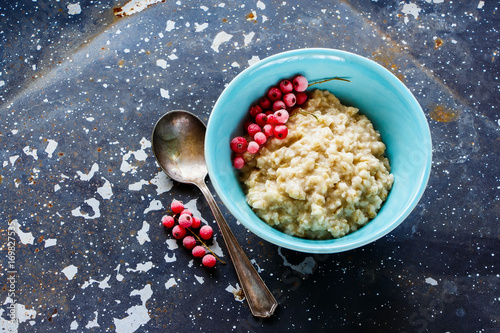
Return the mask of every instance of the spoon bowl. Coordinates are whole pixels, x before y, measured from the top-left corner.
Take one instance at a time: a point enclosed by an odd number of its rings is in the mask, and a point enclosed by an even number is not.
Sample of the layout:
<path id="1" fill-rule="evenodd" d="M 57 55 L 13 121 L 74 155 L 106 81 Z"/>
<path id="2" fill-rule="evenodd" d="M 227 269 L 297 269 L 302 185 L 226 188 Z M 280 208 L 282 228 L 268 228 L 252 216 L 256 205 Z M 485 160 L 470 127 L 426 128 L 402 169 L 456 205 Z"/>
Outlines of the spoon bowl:
<path id="1" fill-rule="evenodd" d="M 207 174 L 207 170 L 203 151 L 206 128 L 202 121 L 190 113 L 180 110 L 176 110 L 168 113 L 161 117 L 155 126 L 152 143 L 154 155 L 162 168 L 171 178 L 179 182 L 195 184 L 204 180 Z"/>
<path id="2" fill-rule="evenodd" d="M 152 136 L 152 144 L 154 156 L 165 173 L 177 182 L 194 184 L 201 190 L 209 205 L 221 232 L 252 314 L 258 317 L 270 317 L 274 312 L 278 304 L 274 297 L 267 287 L 242 249 L 219 209 L 205 182 L 207 171 L 204 155 L 204 145 L 206 126 L 200 119 L 193 114 L 186 111 L 176 110 L 168 113 L 161 117 L 155 125 Z"/>

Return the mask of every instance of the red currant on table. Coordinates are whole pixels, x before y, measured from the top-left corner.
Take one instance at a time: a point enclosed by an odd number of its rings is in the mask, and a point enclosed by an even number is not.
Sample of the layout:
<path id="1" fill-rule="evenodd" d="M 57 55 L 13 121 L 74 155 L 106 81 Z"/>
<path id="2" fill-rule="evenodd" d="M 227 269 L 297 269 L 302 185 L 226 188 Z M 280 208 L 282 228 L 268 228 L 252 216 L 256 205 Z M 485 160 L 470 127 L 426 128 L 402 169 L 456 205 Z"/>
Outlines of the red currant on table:
<path id="1" fill-rule="evenodd" d="M 204 266 L 210 268 L 214 267 L 216 263 L 216 259 L 213 255 L 209 254 L 205 254 L 202 260 L 203 267 Z"/>
<path id="2" fill-rule="evenodd" d="M 191 227 L 191 228 L 195 228 L 195 229 L 200 227 L 201 222 L 200 218 L 193 216 Z"/>
<path id="3" fill-rule="evenodd" d="M 175 225 L 172 230 L 172 234 L 175 239 L 181 239 L 185 237 L 186 235 L 186 229 L 179 225 Z"/>
<path id="4" fill-rule="evenodd" d="M 181 214 L 178 220 L 179 221 L 179 225 L 184 228 L 189 228 L 192 224 L 192 216 L 188 214 Z"/>
<path id="5" fill-rule="evenodd" d="M 183 203 L 177 200 L 173 200 L 171 204 L 171 209 L 173 213 L 180 214 L 184 209 Z"/>
<path id="6" fill-rule="evenodd" d="M 204 256 L 206 252 L 204 247 L 202 246 L 196 245 L 192 250 L 192 254 L 195 258 L 196 257 L 200 258 Z"/>
<path id="7" fill-rule="evenodd" d="M 175 219 L 171 216 L 166 215 L 164 216 L 163 216 L 161 220 L 164 227 L 168 228 L 172 228 L 173 227 L 175 223 Z"/>
<path id="8" fill-rule="evenodd" d="M 207 240 L 211 238 L 213 234 L 213 230 L 210 226 L 206 225 L 202 227 L 201 226 L 199 233 L 200 237 L 205 240 Z"/>
<path id="9" fill-rule="evenodd" d="M 183 246 L 187 249 L 191 250 L 192 249 L 196 246 L 196 239 L 192 236 L 187 236 L 183 238 Z"/>

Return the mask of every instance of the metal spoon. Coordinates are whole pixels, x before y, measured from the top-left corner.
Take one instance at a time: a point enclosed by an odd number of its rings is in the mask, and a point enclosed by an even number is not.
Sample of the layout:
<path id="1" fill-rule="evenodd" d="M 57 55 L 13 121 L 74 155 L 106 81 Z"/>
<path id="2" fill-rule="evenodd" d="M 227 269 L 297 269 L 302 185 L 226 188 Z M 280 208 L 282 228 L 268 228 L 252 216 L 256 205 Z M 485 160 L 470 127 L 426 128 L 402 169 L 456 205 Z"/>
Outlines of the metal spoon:
<path id="1" fill-rule="evenodd" d="M 206 127 L 202 121 L 193 114 L 186 111 L 177 110 L 169 112 L 161 117 L 155 125 L 152 136 L 152 146 L 155 157 L 165 173 L 178 182 L 194 184 L 199 188 L 204 195 L 211 209 L 225 242 L 249 306 L 253 315 L 259 317 L 270 317 L 274 312 L 278 304 L 274 297 L 265 284 L 245 254 L 229 227 L 218 207 L 204 180 L 207 174 L 207 169 L 204 156 L 204 143 Z"/>

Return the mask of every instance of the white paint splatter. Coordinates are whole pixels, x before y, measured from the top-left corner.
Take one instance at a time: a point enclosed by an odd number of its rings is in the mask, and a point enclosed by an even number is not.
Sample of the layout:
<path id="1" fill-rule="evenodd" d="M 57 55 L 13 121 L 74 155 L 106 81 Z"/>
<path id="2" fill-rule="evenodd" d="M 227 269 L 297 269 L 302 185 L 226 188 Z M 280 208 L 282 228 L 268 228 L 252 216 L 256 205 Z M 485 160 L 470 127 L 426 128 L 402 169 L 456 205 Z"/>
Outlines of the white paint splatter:
<path id="1" fill-rule="evenodd" d="M 71 322 L 70 326 L 70 330 L 77 330 L 79 326 L 78 322 L 75 320 L 72 322 Z"/>
<path id="2" fill-rule="evenodd" d="M 259 0 L 256 5 L 258 6 L 256 7 L 262 10 L 263 10 L 267 7 L 266 6 L 263 2 Z"/>
<path id="3" fill-rule="evenodd" d="M 120 169 L 123 173 L 132 172 L 130 173 L 135 173 L 137 168 L 137 166 L 132 166 L 128 161 L 129 158 L 133 156 L 136 160 L 140 161 L 144 161 L 146 160 L 148 155 L 145 151 L 146 148 L 150 148 L 152 143 L 143 137 L 140 142 L 141 146 L 142 147 L 138 150 L 134 151 L 130 151 L 126 153 L 122 156 L 122 162 L 120 168 Z"/>
<path id="4" fill-rule="evenodd" d="M 167 23 L 167 25 L 165 30 L 169 32 L 173 30 L 175 27 L 175 22 L 171 20 L 168 20 Z"/>
<path id="5" fill-rule="evenodd" d="M 177 283 L 175 279 L 174 278 L 170 278 L 165 284 L 165 288 L 168 289 L 170 289 L 172 287 L 177 286 Z"/>
<path id="6" fill-rule="evenodd" d="M 184 207 L 190 211 L 194 216 L 199 217 L 202 222 L 206 224 L 208 224 L 207 220 L 204 219 L 201 214 L 197 207 L 197 200 L 199 199 L 193 199 L 186 203 L 184 203 Z"/>
<path id="7" fill-rule="evenodd" d="M 195 279 L 201 284 L 203 284 L 205 282 L 203 277 L 202 277 L 195 275 L 194 274 Z"/>
<path id="8" fill-rule="evenodd" d="M 0 80 L 0 87 L 4 86 L 5 85 L 5 81 L 4 80 Z"/>
<path id="9" fill-rule="evenodd" d="M 150 180 L 150 183 L 156 186 L 157 187 L 156 191 L 157 195 L 167 192 L 171 190 L 173 186 L 173 182 L 171 178 L 167 176 L 164 172 L 161 171 L 156 174 L 154 178 Z"/>
<path id="10" fill-rule="evenodd" d="M 251 11 L 252 15 L 248 15 L 246 19 L 248 21 L 253 21 L 257 19 L 257 15 L 256 11 L 252 11 L 252 13 Z"/>
<path id="11" fill-rule="evenodd" d="M 148 185 L 149 183 L 148 181 L 144 180 L 140 180 L 140 181 L 130 184 L 129 183 L 128 189 L 131 191 L 137 191 L 141 190 L 143 185 Z"/>
<path id="12" fill-rule="evenodd" d="M 168 253 L 166 254 L 165 254 L 164 258 L 165 262 L 169 263 L 174 262 L 177 260 L 175 255 L 173 252 L 171 258 Z"/>
<path id="13" fill-rule="evenodd" d="M 258 63 L 260 60 L 261 59 L 257 56 L 253 56 L 249 61 L 248 59 L 248 65 L 252 66 L 254 64 Z"/>
<path id="14" fill-rule="evenodd" d="M 23 148 L 23 152 L 28 156 L 32 156 L 36 161 L 38 158 L 37 153 L 37 149 L 31 148 L 28 146 L 27 146 Z"/>
<path id="15" fill-rule="evenodd" d="M 68 280 L 72 280 L 77 273 L 78 272 L 78 268 L 77 267 L 73 265 L 70 265 L 66 267 L 61 271 L 66 276 Z"/>
<path id="16" fill-rule="evenodd" d="M 128 16 L 138 13 L 142 11 L 150 6 L 159 2 L 163 1 L 165 0 L 131 0 L 119 9 L 122 9 L 114 12 L 115 15 L 119 17 Z"/>
<path id="17" fill-rule="evenodd" d="M 206 12 L 207 10 L 208 12 L 209 8 L 203 5 L 199 7 L 201 8 L 199 9 L 201 9 Z"/>
<path id="18" fill-rule="evenodd" d="M 174 239 L 168 239 L 166 240 L 167 248 L 170 250 L 174 250 L 178 248 L 178 244 L 176 240 Z"/>
<path id="19" fill-rule="evenodd" d="M 97 163 L 94 163 L 91 168 L 91 169 L 88 174 L 85 174 L 80 171 L 77 171 L 77 175 L 81 178 L 79 179 L 83 181 L 88 181 L 93 178 L 94 174 L 99 170 L 99 167 Z"/>
<path id="20" fill-rule="evenodd" d="M 150 238 L 149 238 L 148 234 L 150 227 L 150 225 L 145 221 L 143 221 L 143 225 L 141 229 L 137 232 L 137 236 L 136 237 L 139 243 L 142 245 L 147 241 L 148 242 L 150 242 Z"/>
<path id="21" fill-rule="evenodd" d="M 211 47 L 215 52 L 219 52 L 219 47 L 222 43 L 227 42 L 234 36 L 230 34 L 229 34 L 224 31 L 220 31 L 216 36 L 213 42 L 212 43 Z"/>
<path id="22" fill-rule="evenodd" d="M 439 284 L 438 283 L 435 279 L 434 279 L 430 277 L 428 278 L 426 278 L 425 281 L 427 283 L 434 286 Z"/>
<path id="23" fill-rule="evenodd" d="M 70 15 L 76 15 L 81 13 L 82 11 L 79 1 L 78 3 L 70 4 L 67 5 L 68 13 Z"/>
<path id="24" fill-rule="evenodd" d="M 233 67 L 239 68 L 240 66 L 238 62 L 234 62 L 230 65 Z"/>
<path id="25" fill-rule="evenodd" d="M 284 266 L 288 266 L 294 270 L 303 274 L 312 274 L 316 263 L 315 259 L 311 256 L 306 257 L 302 262 L 296 265 L 294 265 L 288 262 L 285 257 L 282 253 L 282 249 L 280 246 L 278 249 L 278 253 L 282 258 L 284 262 L 283 263 Z"/>
<path id="26" fill-rule="evenodd" d="M 170 99 L 169 90 L 168 90 L 161 88 L 160 89 L 160 93 L 161 97 L 168 99 Z"/>
<path id="27" fill-rule="evenodd" d="M 121 282 L 122 280 L 123 282 L 124 277 L 123 275 L 119 273 L 119 272 L 121 265 L 120 263 L 115 269 L 116 272 L 117 270 L 116 279 L 116 280 Z"/>
<path id="28" fill-rule="evenodd" d="M 144 214 L 146 214 L 150 212 L 151 211 L 155 211 L 160 210 L 164 208 L 161 201 L 156 199 L 153 199 L 150 203 L 149 207 L 148 207 L 144 210 Z"/>
<path id="29" fill-rule="evenodd" d="M 247 34 L 244 34 L 244 44 L 245 46 L 249 45 L 255 35 L 255 33 L 253 32 L 251 32 Z"/>
<path id="30" fill-rule="evenodd" d="M 21 227 L 17 219 L 15 219 L 10 223 L 12 224 L 17 235 L 18 236 L 21 243 L 26 245 L 27 244 L 34 244 L 34 238 L 31 232 L 24 232 L 19 228 Z M 9 228 L 11 228 L 10 225 Z"/>
<path id="31" fill-rule="evenodd" d="M 105 181 L 105 182 L 102 187 L 98 187 L 97 190 L 98 194 L 104 199 L 106 200 L 107 199 L 109 200 L 112 196 L 113 195 L 112 186 L 110 182 L 107 179 L 103 178 Z"/>
<path id="32" fill-rule="evenodd" d="M 49 239 L 44 240 L 45 244 L 44 248 L 45 247 L 46 248 L 54 246 L 57 244 L 57 239 L 51 238 Z"/>
<path id="33" fill-rule="evenodd" d="M 252 57 L 249 61 L 248 59 L 248 63 L 250 66 L 259 62 L 260 60 L 261 59 L 257 56 L 252 56 Z"/>
<path id="34" fill-rule="evenodd" d="M 245 298 L 244 297 L 242 291 L 241 293 L 241 288 L 238 283 L 237 285 L 236 283 L 236 287 L 235 287 L 230 284 L 226 287 L 225 291 L 229 292 L 233 294 L 236 301 L 243 302 Z"/>
<path id="35" fill-rule="evenodd" d="M 49 139 L 48 138 L 48 143 L 45 149 L 45 151 L 48 155 L 49 158 L 51 158 L 54 152 L 58 145 L 58 144 L 55 140 Z"/>
<path id="36" fill-rule="evenodd" d="M 406 15 L 404 19 L 404 22 L 408 24 L 409 20 L 408 16 L 411 15 L 416 19 L 418 19 L 421 8 L 419 7 L 414 3 L 407 3 L 406 5 L 405 3 L 401 11 Z"/>
<path id="37" fill-rule="evenodd" d="M 479 2 L 477 6 L 478 9 L 482 9 L 485 3 L 484 1 L 479 1 Z"/>
<path id="38" fill-rule="evenodd" d="M 174 60 L 178 59 L 178 56 L 175 54 L 173 53 L 168 56 L 168 57 L 170 60 Z"/>
<path id="39" fill-rule="evenodd" d="M 116 332 L 121 333 L 126 333 L 135 332 L 138 328 L 147 323 L 150 319 L 149 313 L 146 307 L 146 302 L 152 297 L 153 292 L 149 283 L 141 290 L 133 290 L 129 296 L 140 296 L 142 305 L 133 306 L 126 311 L 128 316 L 121 319 L 117 318 L 113 318 L 114 323 Z"/>
<path id="40" fill-rule="evenodd" d="M 86 219 L 95 219 L 100 217 L 101 216 L 99 206 L 100 206 L 100 202 L 96 199 L 94 198 L 90 198 L 92 199 L 85 200 L 84 202 L 91 207 L 94 213 L 95 214 L 91 216 L 86 213 L 81 211 L 81 206 L 78 207 L 71 211 L 72 215 L 76 217 L 83 217 Z"/>
<path id="41" fill-rule="evenodd" d="M 98 311 L 94 311 L 95 317 L 95 319 L 91 321 L 89 321 L 85 327 L 86 328 L 100 327 L 98 323 Z"/>
<path id="42" fill-rule="evenodd" d="M 40 171 L 39 169 L 35 168 L 33 168 L 32 171 L 32 177 L 30 177 L 29 181 L 30 185 L 32 185 L 36 183 L 35 180 L 38 179 Z"/>
<path id="43" fill-rule="evenodd" d="M 220 257 L 224 257 L 224 252 L 223 254 L 222 249 L 220 246 L 217 241 L 217 239 L 214 235 L 212 242 L 213 244 L 209 246 L 210 250 L 216 254 L 216 255 Z"/>
<path id="44" fill-rule="evenodd" d="M 258 273 L 262 273 L 263 271 L 263 269 L 258 265 L 256 260 L 254 259 L 249 260 L 251 261 L 251 262 L 254 266 L 255 267 L 256 267 Z"/>
<path id="45" fill-rule="evenodd" d="M 16 309 L 16 313 L 18 322 L 21 323 L 25 322 L 31 319 L 35 319 L 35 318 L 37 314 L 36 310 L 32 309 L 26 309 L 25 305 L 21 304 L 17 304 L 15 305 Z"/>
<path id="46" fill-rule="evenodd" d="M 158 59 L 156 62 L 157 66 L 162 67 L 160 68 L 166 69 L 167 67 L 167 61 L 163 59 Z"/>
<path id="47" fill-rule="evenodd" d="M 194 24 L 195 26 L 195 32 L 200 32 L 204 30 L 208 27 L 208 23 L 206 23 L 200 24 L 196 23 Z"/>
<path id="48" fill-rule="evenodd" d="M 101 281 L 96 280 L 91 278 L 87 281 L 85 281 L 81 287 L 81 289 L 85 289 L 95 283 L 97 283 L 99 288 L 105 290 L 103 289 L 111 288 L 111 287 L 108 283 L 111 277 L 111 275 L 109 275 Z"/>
<path id="49" fill-rule="evenodd" d="M 148 271 L 154 267 L 153 263 L 151 261 L 147 261 L 149 262 L 141 263 L 137 264 L 135 269 L 129 268 L 126 269 L 127 272 L 144 272 L 144 273 Z"/>
<path id="50" fill-rule="evenodd" d="M 15 162 L 16 162 L 19 157 L 19 155 L 14 155 L 10 157 L 9 160 L 12 166 L 13 166 Z"/>

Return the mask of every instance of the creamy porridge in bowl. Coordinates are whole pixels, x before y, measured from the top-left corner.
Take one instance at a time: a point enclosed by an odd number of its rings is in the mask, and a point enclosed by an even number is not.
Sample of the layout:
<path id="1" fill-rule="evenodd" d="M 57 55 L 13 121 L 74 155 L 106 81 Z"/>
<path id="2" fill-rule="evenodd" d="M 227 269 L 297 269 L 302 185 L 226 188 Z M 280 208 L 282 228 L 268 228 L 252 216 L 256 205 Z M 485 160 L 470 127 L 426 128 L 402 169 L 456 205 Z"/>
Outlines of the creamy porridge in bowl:
<path id="1" fill-rule="evenodd" d="M 426 117 L 419 104 L 405 85 L 389 71 L 369 59 L 345 51 L 330 49 L 299 49 L 273 55 L 250 66 L 239 74 L 224 88 L 209 117 L 205 141 L 205 156 L 210 180 L 219 198 L 235 218 L 228 223 L 240 223 L 253 233 L 244 235 L 250 243 L 263 244 L 258 238 L 288 249 L 309 253 L 333 253 L 347 251 L 371 243 L 389 233 L 403 222 L 417 205 L 424 192 L 430 173 L 432 158 L 432 143 Z M 282 128 L 276 133 L 282 140 L 272 139 L 261 145 L 261 138 L 247 147 L 239 143 L 247 151 L 249 146 L 252 152 L 238 153 L 238 171 L 235 164 L 235 153 L 229 144 L 235 136 L 246 136 L 245 122 L 249 117 L 249 107 L 263 96 L 268 89 L 284 78 L 291 78 L 298 73 L 319 84 L 307 87 L 309 101 L 305 104 L 298 103 L 301 112 L 290 111 L 286 130 Z M 308 108 L 315 103 L 316 95 L 320 96 L 318 106 L 330 99 L 341 113 L 326 111 L 331 105 L 316 110 Z M 322 80 L 334 77 L 347 78 L 348 82 Z M 312 152 L 305 153 L 305 147 L 311 147 Z"/>
<path id="2" fill-rule="evenodd" d="M 255 156 L 246 155 L 247 164 L 242 168 L 241 180 L 246 188 L 247 202 L 261 219 L 270 225 L 290 235 L 313 239 L 324 239 L 341 237 L 363 226 L 375 217 L 391 188 L 393 181 L 388 160 L 385 156 L 385 146 L 369 119 L 358 112 L 357 108 L 342 105 L 334 95 L 325 90 L 314 90 L 305 105 L 294 109 L 287 124 L 288 134 L 285 139 L 270 139 Z"/>

